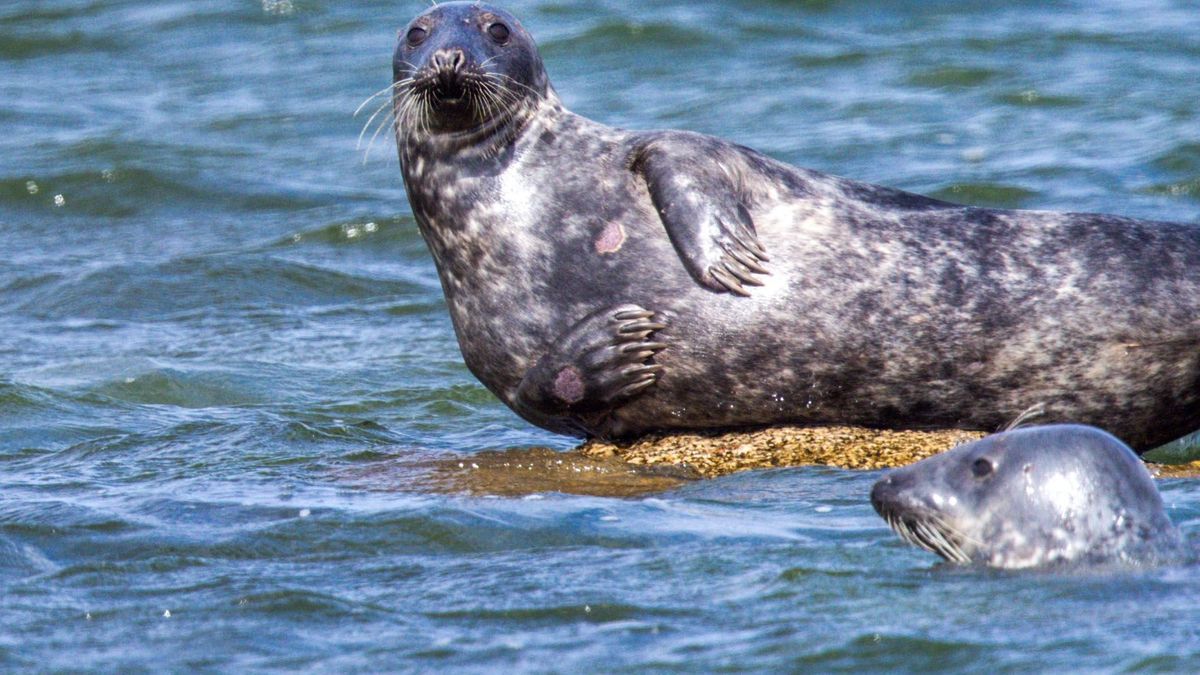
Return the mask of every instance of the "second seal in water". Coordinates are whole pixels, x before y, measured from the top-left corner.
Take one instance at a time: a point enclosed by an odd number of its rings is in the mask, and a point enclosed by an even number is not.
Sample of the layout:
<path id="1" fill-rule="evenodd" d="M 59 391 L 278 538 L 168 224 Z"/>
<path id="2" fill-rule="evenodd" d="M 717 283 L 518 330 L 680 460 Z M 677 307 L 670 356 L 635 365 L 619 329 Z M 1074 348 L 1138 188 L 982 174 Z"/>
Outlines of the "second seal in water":
<path id="1" fill-rule="evenodd" d="M 1019 568 L 1065 563 L 1151 563 L 1178 559 L 1183 553 L 1181 537 L 1164 512 L 1163 501 L 1145 466 L 1125 444 L 1100 429 L 1076 425 L 1052 425 L 1005 432 L 984 438 L 886 474 L 873 488 L 870 499 L 876 510 L 904 539 L 956 563 L 978 563 L 994 567 Z"/>

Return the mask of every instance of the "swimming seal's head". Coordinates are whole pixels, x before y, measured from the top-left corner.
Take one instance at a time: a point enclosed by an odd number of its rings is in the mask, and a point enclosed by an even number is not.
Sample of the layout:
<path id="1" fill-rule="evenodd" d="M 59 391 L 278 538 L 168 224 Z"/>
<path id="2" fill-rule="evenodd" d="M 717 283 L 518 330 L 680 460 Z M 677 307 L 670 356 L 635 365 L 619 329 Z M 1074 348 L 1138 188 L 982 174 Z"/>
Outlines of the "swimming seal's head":
<path id="1" fill-rule="evenodd" d="M 877 512 L 906 540 L 956 563 L 979 563 L 995 567 L 1020 568 L 1067 562 L 1148 562 L 1178 551 L 1179 535 L 1164 513 L 1162 500 L 1145 466 L 1127 445 L 1102 430 L 1075 424 L 1025 428 L 996 434 L 888 473 L 872 488 L 871 501 Z"/>
<path id="2" fill-rule="evenodd" d="M 431 134 L 462 132 L 502 121 L 528 108 L 531 103 L 548 95 L 550 85 L 533 39 L 515 18 L 506 11 L 477 2 L 450 2 L 437 5 L 417 17 L 399 33 L 393 60 L 393 87 L 397 119 L 402 133 Z"/>

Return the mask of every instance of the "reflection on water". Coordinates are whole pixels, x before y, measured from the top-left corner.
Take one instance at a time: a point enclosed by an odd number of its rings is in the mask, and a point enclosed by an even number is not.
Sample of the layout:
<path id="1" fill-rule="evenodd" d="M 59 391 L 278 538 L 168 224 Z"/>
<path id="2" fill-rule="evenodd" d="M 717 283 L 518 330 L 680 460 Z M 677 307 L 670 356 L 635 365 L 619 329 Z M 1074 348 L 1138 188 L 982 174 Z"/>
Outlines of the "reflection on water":
<path id="1" fill-rule="evenodd" d="M 683 466 L 637 466 L 619 460 L 588 457 L 577 451 L 564 452 L 540 447 L 482 451 L 466 456 L 448 453 L 434 458 L 426 451 L 417 450 L 406 456 L 382 461 L 340 472 L 338 478 L 349 482 L 362 489 L 511 497 L 551 493 L 613 497 L 634 497 L 664 492 L 699 478 L 695 472 Z"/>

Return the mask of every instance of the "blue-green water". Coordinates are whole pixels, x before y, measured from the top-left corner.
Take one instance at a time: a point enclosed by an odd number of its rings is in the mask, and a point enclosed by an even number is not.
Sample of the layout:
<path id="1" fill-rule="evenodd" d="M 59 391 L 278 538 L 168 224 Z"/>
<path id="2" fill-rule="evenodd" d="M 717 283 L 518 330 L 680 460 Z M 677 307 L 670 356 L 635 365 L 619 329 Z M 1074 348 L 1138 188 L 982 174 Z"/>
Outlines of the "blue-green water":
<path id="1" fill-rule="evenodd" d="M 251 0 L 6 0 L 0 14 L 0 670 L 510 670 L 657 670 L 1194 669 L 1200 654 L 1200 569 L 1185 566 L 1127 572 L 1006 574 L 938 567 L 930 555 L 905 547 L 873 513 L 865 497 L 877 474 L 813 468 L 748 473 L 627 498 L 548 493 L 498 498 L 452 494 L 425 478 L 430 465 L 471 468 L 485 450 L 573 444 L 522 423 L 475 382 L 461 363 L 431 261 L 410 217 L 391 146 L 380 140 L 364 163 L 356 105 L 389 82 L 392 39 L 424 3 Z M 1200 223 L 1200 6 L 1191 0 L 1064 2 L 772 1 L 635 3 L 531 0 L 509 4 L 540 40 L 551 77 L 570 108 L 608 123 L 639 128 L 674 127 L 719 134 L 805 166 L 968 203 L 1095 211 Z M 1170 479 L 1160 483 L 1172 518 L 1193 535 L 1200 529 L 1200 483 Z M 512 453 L 503 463 L 543 466 L 545 457 Z"/>

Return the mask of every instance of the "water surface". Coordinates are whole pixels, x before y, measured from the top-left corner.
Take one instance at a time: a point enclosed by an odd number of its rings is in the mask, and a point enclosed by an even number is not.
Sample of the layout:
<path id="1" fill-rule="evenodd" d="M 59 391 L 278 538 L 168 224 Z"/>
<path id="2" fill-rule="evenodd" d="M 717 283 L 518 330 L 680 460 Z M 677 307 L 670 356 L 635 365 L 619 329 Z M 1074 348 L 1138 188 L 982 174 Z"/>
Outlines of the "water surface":
<path id="1" fill-rule="evenodd" d="M 10 0 L 0 7 L 0 504 L 0 669 L 595 670 L 1191 669 L 1200 657 L 1200 572 L 1189 566 L 1119 572 L 1012 574 L 950 569 L 901 544 L 872 512 L 865 496 L 877 474 L 810 468 L 757 472 L 697 483 L 663 475 L 629 477 L 651 493 L 620 498 L 566 494 L 580 479 L 532 481 L 525 497 L 448 494 L 429 471 L 553 462 L 553 457 L 507 449 L 573 443 L 524 424 L 481 387 L 462 365 L 433 267 L 407 207 L 392 148 L 379 140 L 364 161 L 354 108 L 389 81 L 394 34 L 424 3 L 257 0 Z M 1200 16 L 1194 1 L 1062 2 L 594 2 L 510 2 L 541 43 L 551 76 L 568 107 L 608 123 L 636 128 L 673 127 L 718 134 L 803 166 L 973 204 L 1102 212 L 1200 223 Z M 1192 480 L 1161 483 L 1171 516 L 1190 533 L 1200 529 L 1200 487 Z"/>

